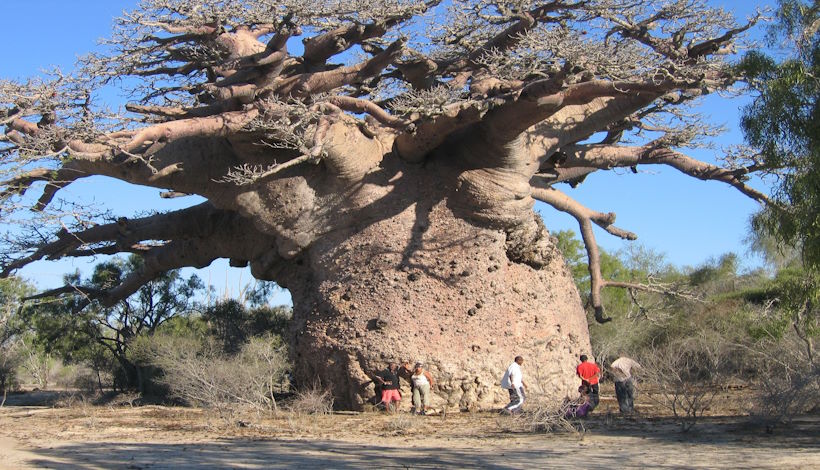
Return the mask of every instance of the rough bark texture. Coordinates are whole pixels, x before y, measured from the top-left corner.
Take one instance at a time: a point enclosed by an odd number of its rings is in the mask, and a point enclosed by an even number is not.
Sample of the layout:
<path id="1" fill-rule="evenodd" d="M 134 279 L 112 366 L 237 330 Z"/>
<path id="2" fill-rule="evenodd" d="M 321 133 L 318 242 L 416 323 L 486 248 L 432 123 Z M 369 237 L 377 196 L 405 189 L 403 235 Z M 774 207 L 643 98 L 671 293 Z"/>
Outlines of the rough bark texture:
<path id="1" fill-rule="evenodd" d="M 359 226 L 329 233 L 309 247 L 301 260 L 301 266 L 278 281 L 289 288 L 294 299 L 295 337 L 293 345 L 298 381 L 309 384 L 318 381 L 331 387 L 338 406 L 359 409 L 374 395 L 372 376 L 390 361 L 425 362 L 438 381 L 434 404 L 470 409 L 493 406 L 509 399 L 499 385 L 501 374 L 517 354 L 526 357 L 526 382 L 560 398 L 575 388 L 574 367 L 578 353 L 590 350 L 586 320 L 575 285 L 557 249 L 540 269 L 509 258 L 508 233 L 466 220 L 448 204 L 447 193 L 455 189 L 439 176 L 446 173 L 409 165 L 401 176 L 402 184 L 395 187 L 380 203 L 380 210 L 392 215 L 364 222 Z"/>

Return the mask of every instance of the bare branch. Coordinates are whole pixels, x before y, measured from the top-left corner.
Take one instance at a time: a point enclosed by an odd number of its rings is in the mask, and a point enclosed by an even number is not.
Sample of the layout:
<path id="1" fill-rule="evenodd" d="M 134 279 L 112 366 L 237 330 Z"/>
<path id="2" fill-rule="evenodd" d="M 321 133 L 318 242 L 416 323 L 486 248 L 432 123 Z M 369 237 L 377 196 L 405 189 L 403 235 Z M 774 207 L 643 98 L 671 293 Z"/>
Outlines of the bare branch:
<path id="1" fill-rule="evenodd" d="M 588 268 L 590 276 L 590 298 L 595 314 L 595 320 L 601 324 L 612 320 L 605 315 L 600 291 L 605 284 L 601 274 L 600 261 L 600 255 L 591 223 L 593 220 L 611 233 L 632 240 L 638 238 L 634 234 L 612 227 L 615 217 L 614 213 L 604 214 L 589 210 L 559 191 L 549 188 L 545 189 L 535 188 L 532 192 L 533 197 L 575 217 L 579 224 L 582 237 L 588 256 Z"/>
<path id="2" fill-rule="evenodd" d="M 387 49 L 368 60 L 353 66 L 343 67 L 328 71 L 297 75 L 283 80 L 272 90 L 277 94 L 285 96 L 291 95 L 297 97 L 302 97 L 327 92 L 343 86 L 361 82 L 380 73 L 385 68 L 394 62 L 401 54 L 405 41 L 401 39 L 392 43 Z"/>
<path id="3" fill-rule="evenodd" d="M 630 167 L 641 164 L 661 164 L 668 165 L 690 176 L 706 181 L 711 180 L 718 181 L 731 185 L 747 196 L 761 203 L 771 203 L 767 196 L 745 184 L 745 176 L 750 173 L 750 169 L 726 169 L 702 162 L 671 149 L 656 147 L 663 142 L 654 142 L 647 145 L 638 147 L 599 145 L 590 145 L 570 147 L 566 148 L 567 158 L 562 166 L 572 167 L 576 166 L 593 167 L 601 169 L 609 169 L 617 167 Z"/>

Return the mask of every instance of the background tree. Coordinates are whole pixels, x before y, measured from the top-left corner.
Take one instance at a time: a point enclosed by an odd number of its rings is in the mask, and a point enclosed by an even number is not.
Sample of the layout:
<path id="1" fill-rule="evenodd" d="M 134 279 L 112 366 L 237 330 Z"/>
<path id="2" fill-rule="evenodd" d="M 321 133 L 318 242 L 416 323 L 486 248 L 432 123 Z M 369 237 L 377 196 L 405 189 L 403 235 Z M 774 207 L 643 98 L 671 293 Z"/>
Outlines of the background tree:
<path id="1" fill-rule="evenodd" d="M 1 400 L 4 404 L 7 391 L 16 385 L 17 371 L 23 360 L 19 339 L 25 330 L 24 324 L 18 313 L 21 303 L 21 298 L 32 293 L 34 288 L 26 282 L 16 277 L 11 277 L 0 280 L 0 392 L 2 396 Z"/>
<path id="2" fill-rule="evenodd" d="M 224 353 L 236 353 L 250 338 L 267 333 L 283 338 L 287 337 L 289 324 L 292 314 L 290 308 L 285 306 L 269 306 L 265 305 L 248 308 L 237 300 L 229 299 L 207 307 L 203 312 L 201 319 L 207 324 L 206 332 L 220 342 Z"/>
<path id="3" fill-rule="evenodd" d="M 97 265 L 90 279 L 81 280 L 79 274 L 67 277 L 65 289 L 80 293 L 76 296 L 55 297 L 55 291 L 27 297 L 38 302 L 27 306 L 25 313 L 27 322 L 36 335 L 38 344 L 48 352 L 55 352 L 67 363 L 87 363 L 98 373 L 103 370 L 113 373 L 115 389 L 139 388 L 141 392 L 144 386 L 140 370 L 129 355 L 129 348 L 137 337 L 150 335 L 169 319 L 190 313 L 195 304 L 195 294 L 203 288 L 201 281 L 195 276 L 184 279 L 177 270 L 168 271 L 141 286 L 135 294 L 108 307 L 92 299 L 93 293 L 118 285 L 129 275 L 142 269 L 142 258 L 133 255 L 127 260 L 115 259 Z"/>
<path id="4" fill-rule="evenodd" d="M 748 52 L 739 66 L 749 78 L 749 86 L 756 96 L 754 100 L 744 111 L 742 126 L 748 143 L 760 151 L 753 160 L 758 166 L 782 169 L 778 172 L 773 196 L 778 205 L 760 212 L 753 220 L 754 224 L 787 245 L 800 247 L 807 267 L 820 268 L 820 5 L 815 1 L 780 0 L 776 22 L 769 30 L 770 45 L 787 54 L 785 59 L 779 61 L 759 50 Z"/>
<path id="5" fill-rule="evenodd" d="M 519 353 L 540 364 L 556 395 L 573 390 L 572 368 L 578 354 L 589 350 L 587 325 L 572 278 L 533 205 L 538 199 L 578 219 L 589 262 L 590 302 L 598 321 L 606 321 L 600 289 L 616 282 L 603 279 L 592 223 L 623 239 L 636 236 L 613 225 L 616 215 L 585 208 L 558 189 L 562 182 L 574 187 L 595 171 L 660 164 L 672 166 L 687 176 L 729 184 L 761 203 L 768 198 L 745 182 L 760 165 L 718 167 L 682 153 L 715 132 L 688 111 L 700 96 L 730 87 L 740 76 L 725 56 L 758 18 L 740 24 L 729 14 L 701 1 L 484 1 L 146 0 L 118 20 L 106 52 L 84 57 L 77 75 L 0 85 L 2 137 L 4 220 L 31 228 L 4 249 L 3 275 L 39 259 L 131 252 L 143 258 L 141 266 L 100 289 L 55 291 L 79 298 L 73 302 L 110 308 L 166 271 L 224 258 L 290 290 L 294 301 L 292 352 L 298 382 L 328 384 L 339 406 L 360 408 L 372 391 L 368 375 L 389 359 L 419 359 L 461 384 L 457 402 L 467 407 L 493 402 L 502 366 Z M 179 211 L 117 219 L 60 203 L 59 190 L 90 175 L 103 175 L 130 183 L 168 189 L 163 197 L 198 194 L 208 201 Z M 134 99 L 121 114 L 95 107 L 95 89 L 119 85 Z M 13 210 L 33 196 L 35 216 Z M 541 338 L 560 337 L 560 343 L 545 351 Z"/>
<path id="6" fill-rule="evenodd" d="M 776 309 L 756 325 L 755 334 L 765 340 L 785 343 L 791 333 L 798 348 L 787 349 L 777 344 L 763 355 L 771 380 L 764 384 L 767 395 L 761 408 L 782 416 L 790 416 L 820 390 L 820 369 L 814 349 L 820 315 L 820 4 L 816 1 L 780 0 L 777 19 L 769 32 L 770 45 L 786 55 L 779 61 L 760 51 L 749 52 L 739 66 L 750 77 L 749 86 L 756 94 L 754 101 L 745 109 L 742 123 L 747 142 L 760 151 L 755 160 L 762 166 L 783 168 L 777 175 L 773 200 L 777 203 L 763 210 L 753 218 L 753 247 L 766 254 L 766 260 L 778 261 L 783 268 L 761 294 Z M 796 251 L 801 255 L 799 261 L 790 255 Z M 799 371 L 792 366 L 801 363 Z"/>

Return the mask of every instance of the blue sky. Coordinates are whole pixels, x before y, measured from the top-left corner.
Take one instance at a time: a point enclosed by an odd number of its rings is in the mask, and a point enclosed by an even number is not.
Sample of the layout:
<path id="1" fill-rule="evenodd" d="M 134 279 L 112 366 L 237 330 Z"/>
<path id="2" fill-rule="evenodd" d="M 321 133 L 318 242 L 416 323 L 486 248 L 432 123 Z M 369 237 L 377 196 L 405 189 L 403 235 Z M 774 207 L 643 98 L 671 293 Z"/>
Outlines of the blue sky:
<path id="1" fill-rule="evenodd" d="M 759 208 L 756 203 L 726 184 L 699 181 L 665 167 L 641 167 L 640 174 L 604 172 L 592 175 L 576 189 L 560 188 L 588 207 L 605 212 L 616 211 L 618 226 L 637 233 L 639 243 L 667 255 L 667 260 L 677 265 L 695 266 L 710 258 L 732 251 L 745 256 L 746 248 L 742 241 L 746 235 L 749 216 Z M 77 56 L 96 49 L 98 40 L 109 35 L 113 17 L 137 4 L 136 0 L 3 0 L 3 18 L 0 22 L 0 43 L 4 44 L 0 69 L 0 78 L 26 78 L 55 65 L 65 70 L 71 69 Z M 90 178 L 64 190 L 89 202 L 109 200 L 112 194 L 128 194 L 116 199 L 118 214 L 131 215 L 146 209 L 145 201 L 150 201 L 151 209 L 170 210 L 198 202 L 193 197 L 168 201 L 159 198 L 159 190 L 147 188 L 127 188 L 101 178 Z M 743 138 L 738 128 L 738 110 L 748 98 L 728 99 L 712 96 L 706 99 L 702 111 L 714 121 L 728 127 L 730 131 L 719 139 L 722 144 L 741 143 Z M 229 268 L 226 262 L 220 261 L 198 272 L 201 278 L 215 287 L 218 295 L 234 295 L 253 280 L 248 271 Z M 95 263 L 91 261 L 38 262 L 18 272 L 42 287 L 52 287 L 60 284 L 63 273 L 78 268 L 86 270 Z M 577 229 L 576 220 L 545 206 L 538 206 L 549 230 Z M 738 18 L 743 18 L 764 2 L 713 0 L 714 4 L 735 12 Z M 626 243 L 598 229 L 598 243 L 606 250 L 618 250 Z M 714 160 L 715 152 L 701 152 L 693 156 L 706 160 Z M 289 296 L 284 292 L 274 302 L 288 302 Z M 746 261 L 748 266 L 755 266 L 759 261 L 753 258 Z"/>

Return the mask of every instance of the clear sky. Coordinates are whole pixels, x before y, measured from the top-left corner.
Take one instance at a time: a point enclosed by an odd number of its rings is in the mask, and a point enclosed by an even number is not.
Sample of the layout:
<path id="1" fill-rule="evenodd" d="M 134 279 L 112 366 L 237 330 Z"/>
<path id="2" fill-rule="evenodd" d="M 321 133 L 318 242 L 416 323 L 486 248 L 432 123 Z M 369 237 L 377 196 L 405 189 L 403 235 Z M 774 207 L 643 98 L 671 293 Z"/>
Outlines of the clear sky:
<path id="1" fill-rule="evenodd" d="M 643 166 L 637 175 L 627 170 L 619 173 L 601 172 L 592 175 L 575 190 L 563 185 L 559 188 L 591 209 L 617 213 L 617 225 L 638 235 L 638 243 L 665 254 L 668 261 L 681 266 L 695 266 L 710 258 L 732 251 L 745 256 L 746 248 L 742 241 L 746 235 L 749 216 L 758 209 L 757 204 L 728 185 L 715 182 L 703 182 L 681 174 L 672 168 Z M 3 0 L 3 16 L 0 20 L 0 42 L 4 45 L 0 63 L 0 78 L 23 78 L 36 75 L 51 65 L 70 71 L 77 56 L 95 50 L 98 40 L 109 35 L 113 17 L 136 5 L 137 0 Z M 115 201 L 118 214 L 129 216 L 148 209 L 169 210 L 191 205 L 199 201 L 195 198 L 159 199 L 159 190 L 151 188 L 131 189 L 95 176 L 62 190 L 87 201 Z M 743 138 L 738 128 L 738 110 L 747 99 L 726 99 L 711 95 L 705 100 L 703 110 L 713 121 L 727 126 L 730 131 L 719 139 L 722 144 L 741 143 Z M 248 283 L 253 281 L 249 271 L 229 268 L 223 259 L 198 272 L 202 279 L 216 288 L 218 295 L 235 295 Z M 37 262 L 18 273 L 45 288 L 60 285 L 63 273 L 77 269 L 86 270 L 96 262 L 88 261 Z M 549 230 L 578 229 L 575 220 L 544 205 L 538 205 Z M 764 1 L 712 0 L 713 4 L 734 12 L 742 20 Z M 626 243 L 596 228 L 599 245 L 608 250 L 617 250 Z M 713 152 L 701 152 L 692 156 L 711 161 L 719 154 Z M 275 302 L 289 302 L 289 296 L 285 293 L 276 297 Z M 746 262 L 753 265 L 758 261 L 751 259 Z"/>

